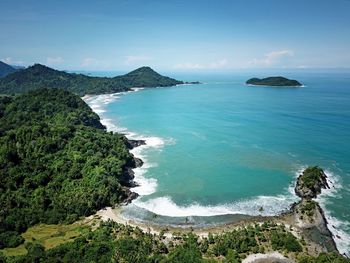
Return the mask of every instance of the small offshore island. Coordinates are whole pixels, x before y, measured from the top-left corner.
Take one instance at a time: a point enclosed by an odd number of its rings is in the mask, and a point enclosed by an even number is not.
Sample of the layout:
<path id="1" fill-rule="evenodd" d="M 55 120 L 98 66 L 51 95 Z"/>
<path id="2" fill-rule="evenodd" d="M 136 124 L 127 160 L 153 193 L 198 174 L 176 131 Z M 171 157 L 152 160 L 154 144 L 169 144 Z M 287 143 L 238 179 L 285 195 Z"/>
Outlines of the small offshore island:
<path id="1" fill-rule="evenodd" d="M 301 87 L 302 85 L 301 83 L 296 80 L 287 79 L 287 78 L 279 76 L 275 77 L 269 77 L 260 79 L 258 78 L 252 78 L 246 81 L 246 85 L 267 86 L 271 86 L 290 87 Z"/>
<path id="2" fill-rule="evenodd" d="M 320 167 L 309 167 L 300 174 L 296 183 L 295 192 L 302 199 L 291 206 L 290 210 L 281 215 L 268 217 L 259 216 L 233 223 L 198 229 L 189 227 L 168 228 L 150 224 L 145 225 L 123 219 L 110 207 L 121 207 L 139 196 L 131 190 L 135 186 L 133 168 L 143 166 L 143 161 L 130 154 L 130 149 L 143 145 L 145 141 L 129 140 L 122 134 L 107 132 L 98 115 L 80 98 L 84 95 L 129 91 L 134 87 L 148 87 L 171 86 L 187 83 L 162 76 L 148 67 L 143 67 L 124 75 L 113 78 L 97 78 L 55 70 L 42 65 L 36 65 L 29 68 L 17 71 L 0 80 L 0 117 L 0 190 L 0 262 L 212 262 L 350 262 L 347 258 L 339 254 L 321 208 L 315 199 L 323 189 L 329 188 L 326 175 Z"/>

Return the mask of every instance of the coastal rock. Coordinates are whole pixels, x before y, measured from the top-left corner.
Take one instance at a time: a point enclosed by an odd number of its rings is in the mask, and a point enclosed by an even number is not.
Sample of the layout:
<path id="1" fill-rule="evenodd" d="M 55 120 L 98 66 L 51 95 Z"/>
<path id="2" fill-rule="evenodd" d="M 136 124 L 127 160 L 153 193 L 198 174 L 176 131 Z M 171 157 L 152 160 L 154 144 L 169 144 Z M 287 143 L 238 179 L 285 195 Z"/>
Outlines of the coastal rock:
<path id="1" fill-rule="evenodd" d="M 122 185 L 130 188 L 140 186 L 135 182 L 134 181 L 134 173 L 133 168 L 135 167 L 125 167 L 123 173 L 121 177 L 119 177 L 119 180 Z"/>
<path id="2" fill-rule="evenodd" d="M 250 85 L 267 86 L 275 86 L 294 87 L 298 87 L 302 86 L 302 84 L 296 80 L 294 80 L 288 79 L 284 77 L 279 76 L 277 77 L 269 77 L 260 79 L 258 78 L 252 78 L 246 81 L 246 84 Z"/>
<path id="3" fill-rule="evenodd" d="M 126 205 L 130 203 L 139 196 L 137 193 L 130 191 L 130 189 L 126 188 L 125 190 L 126 194 L 126 198 L 123 201 L 123 205 Z"/>
<path id="4" fill-rule="evenodd" d="M 302 231 L 303 235 L 313 242 L 320 245 L 324 252 L 330 252 L 337 251 L 336 244 L 333 238 L 333 236 L 328 227 L 326 218 L 322 209 L 317 202 L 308 200 L 307 199 L 303 199 L 293 207 L 292 210 L 293 211 L 296 224 Z"/>
<path id="5" fill-rule="evenodd" d="M 295 188 L 295 192 L 299 197 L 309 199 L 318 197 L 316 196 L 321 193 L 321 189 L 328 189 L 329 187 L 328 183 L 327 182 L 327 177 L 323 170 L 316 166 L 314 167 L 309 167 L 303 171 L 303 172 L 298 178 L 297 183 Z"/>
<path id="6" fill-rule="evenodd" d="M 128 139 L 126 140 L 126 144 L 128 148 L 128 149 L 132 149 L 134 148 L 142 145 L 146 145 L 146 144 L 145 140 L 132 140 Z"/>
<path id="7" fill-rule="evenodd" d="M 141 167 L 142 166 L 144 162 L 143 163 L 142 159 L 135 157 L 134 158 L 135 168 Z"/>
<path id="8" fill-rule="evenodd" d="M 327 252 L 338 251 L 332 234 L 327 225 L 327 221 L 324 212 L 320 206 L 313 198 L 315 198 L 321 193 L 322 189 L 330 188 L 327 182 L 327 176 L 321 168 L 316 166 L 314 167 L 309 167 L 306 169 L 299 175 L 295 189 L 295 193 L 302 199 L 298 203 L 294 203 L 291 208 L 296 225 L 302 230 L 303 235 L 313 242 L 320 245 L 323 251 Z"/>

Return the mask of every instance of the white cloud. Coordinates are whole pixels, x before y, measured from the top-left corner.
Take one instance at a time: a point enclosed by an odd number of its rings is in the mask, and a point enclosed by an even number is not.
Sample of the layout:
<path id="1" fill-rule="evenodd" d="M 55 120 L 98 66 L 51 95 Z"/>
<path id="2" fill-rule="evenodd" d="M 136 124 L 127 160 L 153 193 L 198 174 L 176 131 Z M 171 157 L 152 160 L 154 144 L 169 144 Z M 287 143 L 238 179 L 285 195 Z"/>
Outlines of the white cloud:
<path id="1" fill-rule="evenodd" d="M 177 64 L 175 65 L 174 66 L 175 69 L 188 69 L 192 70 L 207 69 L 219 69 L 227 67 L 228 63 L 228 60 L 224 58 L 210 63 L 208 64 L 190 63 L 191 62 Z"/>
<path id="2" fill-rule="evenodd" d="M 46 59 L 46 63 L 49 65 L 55 65 L 62 64 L 64 61 L 65 60 L 61 57 L 49 57 Z"/>
<path id="3" fill-rule="evenodd" d="M 144 55 L 139 56 L 129 55 L 131 56 L 126 56 L 125 59 L 124 63 L 128 65 L 129 65 L 145 61 L 151 60 L 152 58 L 148 56 L 142 56 Z"/>
<path id="4" fill-rule="evenodd" d="M 174 65 L 174 68 L 177 69 L 203 69 L 204 67 L 203 65 L 196 63 L 192 63 L 186 62 L 188 63 L 182 63 Z"/>
<path id="5" fill-rule="evenodd" d="M 10 57 L 7 57 L 0 60 L 7 64 L 12 65 L 21 65 L 21 66 L 25 64 L 25 62 L 20 60 L 14 60 Z"/>
<path id="6" fill-rule="evenodd" d="M 294 56 L 294 52 L 290 50 L 282 50 L 278 51 L 273 51 L 266 54 L 265 54 L 264 58 L 260 59 L 254 59 L 248 63 L 251 65 L 260 66 L 270 66 L 278 64 L 286 60 L 286 59 Z"/>
<path id="7" fill-rule="evenodd" d="M 84 58 L 81 63 L 81 67 L 87 68 L 102 69 L 106 69 L 110 67 L 110 63 L 109 63 L 105 61 L 89 57 L 85 58 Z"/>

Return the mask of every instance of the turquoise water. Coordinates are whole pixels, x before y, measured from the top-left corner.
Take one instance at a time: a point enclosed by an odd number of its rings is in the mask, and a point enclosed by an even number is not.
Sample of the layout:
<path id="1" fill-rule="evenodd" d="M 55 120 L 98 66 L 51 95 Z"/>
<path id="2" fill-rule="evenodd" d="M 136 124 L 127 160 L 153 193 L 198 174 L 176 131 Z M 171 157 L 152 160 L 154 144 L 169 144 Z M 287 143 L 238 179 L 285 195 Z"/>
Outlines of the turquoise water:
<path id="1" fill-rule="evenodd" d="M 298 199 L 293 192 L 294 182 L 299 171 L 309 165 L 318 165 L 326 170 L 333 188 L 322 195 L 318 200 L 325 209 L 332 232 L 340 237 L 337 241 L 338 247 L 344 252 L 349 251 L 350 243 L 350 191 L 350 76 L 346 74 L 298 74 L 289 75 L 306 85 L 301 88 L 280 88 L 247 86 L 243 84 L 250 75 L 177 76 L 181 79 L 198 80 L 204 83 L 200 85 L 186 85 L 174 87 L 154 89 L 145 89 L 121 95 L 102 96 L 91 98 L 87 101 L 100 115 L 109 129 L 124 132 L 130 137 L 146 139 L 148 146 L 135 149 L 134 154 L 141 157 L 145 162 L 144 168 L 136 169 L 136 180 L 142 185 L 134 190 L 142 195 L 130 206 L 126 209 L 125 214 L 140 220 L 149 220 L 156 218 L 163 222 L 180 222 L 185 217 L 195 223 L 202 222 L 211 223 L 236 214 L 257 215 L 275 215 L 289 208 L 290 204 Z"/>

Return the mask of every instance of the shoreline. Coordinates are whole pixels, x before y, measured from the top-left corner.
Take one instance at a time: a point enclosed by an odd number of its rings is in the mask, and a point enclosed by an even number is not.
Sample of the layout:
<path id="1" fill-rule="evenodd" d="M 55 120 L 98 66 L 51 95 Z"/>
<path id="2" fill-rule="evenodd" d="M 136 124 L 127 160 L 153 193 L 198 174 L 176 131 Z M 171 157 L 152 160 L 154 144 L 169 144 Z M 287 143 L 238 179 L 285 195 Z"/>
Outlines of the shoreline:
<path id="1" fill-rule="evenodd" d="M 322 208 L 318 207 L 317 213 L 321 213 L 321 217 L 313 222 L 312 226 L 295 217 L 297 213 L 295 207 L 301 204 L 301 200 L 298 204 L 297 202 L 294 207 L 291 207 L 290 211 L 284 213 L 280 215 L 272 216 L 253 216 L 249 218 L 241 219 L 235 222 L 226 223 L 204 226 L 189 225 L 187 226 L 181 225 L 177 226 L 163 225 L 151 222 L 142 222 L 135 220 L 126 218 L 122 216 L 122 205 L 115 208 L 109 207 L 104 208 L 98 211 L 95 215 L 103 221 L 111 220 L 117 223 L 139 228 L 144 232 L 158 235 L 163 232 L 166 237 L 171 238 L 174 233 L 186 233 L 193 232 L 201 238 L 206 238 L 210 234 L 218 234 L 257 224 L 261 225 L 265 222 L 270 222 L 285 226 L 291 233 L 299 239 L 305 239 L 308 250 L 316 253 L 317 254 L 323 252 L 335 252 L 340 253 L 336 246 L 333 236 L 327 226 L 327 221 L 324 216 Z M 321 234 L 326 235 L 331 241 L 331 247 L 325 245 L 324 241 L 316 240 L 310 237 L 308 233 L 309 229 L 317 229 L 320 227 L 324 229 L 318 230 Z M 329 232 L 325 234 L 323 231 Z M 343 256 L 347 256 L 344 253 Z"/>
<path id="2" fill-rule="evenodd" d="M 244 226 L 248 224 L 256 223 L 260 223 L 268 220 L 292 226 L 294 224 L 287 224 L 291 222 L 290 218 L 294 213 L 293 209 L 302 202 L 302 200 L 297 203 L 292 204 L 289 210 L 278 215 L 272 216 L 251 216 L 251 218 L 240 220 L 236 222 L 224 223 L 220 223 L 216 225 L 196 228 L 195 225 L 190 225 L 189 227 L 185 227 L 182 225 L 178 227 L 162 225 L 150 222 L 146 223 L 124 218 L 120 214 L 120 207 L 113 211 L 112 208 L 108 207 L 97 212 L 96 215 L 100 216 L 104 220 L 112 220 L 122 224 L 128 224 L 135 227 L 138 227 L 145 231 L 151 231 L 154 233 L 158 233 L 166 228 L 166 229 L 174 231 L 187 232 L 191 229 L 200 236 L 207 236 L 209 232 L 213 233 L 222 232 L 226 230 Z M 331 238 L 335 251 L 339 252 L 338 248 L 333 235 L 328 226 L 329 225 L 324 212 L 317 202 L 322 218 L 322 224 L 326 230 L 327 234 Z M 127 140 L 128 144 L 133 146 L 129 150 L 131 153 L 131 150 L 142 145 L 147 145 L 146 140 L 143 139 L 139 140 L 129 137 L 125 133 L 117 131 L 119 133 L 123 134 Z M 141 167 L 143 163 L 142 159 L 132 153 L 134 157 L 135 163 L 140 163 L 137 159 L 141 161 L 141 165 L 136 165 L 135 167 L 131 167 L 132 172 L 130 176 L 131 182 L 135 183 L 134 179 L 135 175 L 134 169 Z M 126 204 L 130 203 L 140 195 L 132 191 L 134 187 L 141 186 L 137 183 L 129 187 L 131 193 L 135 194 L 129 199 L 128 197 Z M 103 94 L 118 98 L 117 96 L 123 94 L 124 93 Z M 96 96 L 101 96 L 99 95 L 84 96 L 84 101 Z M 136 92 L 144 88 L 141 88 L 132 89 L 127 92 Z M 115 100 L 113 99 L 103 104 L 108 104 Z M 105 112 L 102 109 L 101 112 L 94 111 L 98 114 Z M 299 228 L 299 233 L 296 235 L 300 236 L 302 231 Z M 132 145 L 135 141 L 137 145 Z M 117 213 L 113 212 L 117 210 Z"/>

